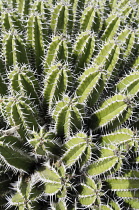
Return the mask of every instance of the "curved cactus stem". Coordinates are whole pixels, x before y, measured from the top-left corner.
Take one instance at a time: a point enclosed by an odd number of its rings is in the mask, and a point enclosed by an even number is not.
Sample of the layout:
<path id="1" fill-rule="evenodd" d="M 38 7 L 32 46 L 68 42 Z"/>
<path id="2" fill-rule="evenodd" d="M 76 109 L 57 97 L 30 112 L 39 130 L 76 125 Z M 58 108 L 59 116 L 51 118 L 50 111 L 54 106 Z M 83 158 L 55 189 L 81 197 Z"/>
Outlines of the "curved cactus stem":
<path id="1" fill-rule="evenodd" d="M 122 54 L 120 46 L 116 45 L 115 46 L 112 51 L 111 54 L 111 56 L 109 56 L 109 62 L 106 66 L 106 77 L 104 73 L 104 78 L 106 78 L 108 80 L 112 80 L 113 82 L 113 78 L 116 78 L 118 71 L 118 69 L 120 66 L 122 58 Z"/>
<path id="2" fill-rule="evenodd" d="M 65 41 L 67 38 L 68 37 L 63 34 L 60 35 L 62 36 L 53 36 L 52 40 L 48 48 L 47 53 L 44 60 L 44 73 L 47 73 L 49 68 L 50 68 L 50 66 L 55 64 L 58 61 L 56 60 L 60 60 L 63 64 L 63 62 L 67 63 L 65 62 L 70 62 L 71 60 L 71 44 L 68 40 L 66 41 Z"/>
<path id="3" fill-rule="evenodd" d="M 104 145 L 110 145 L 108 144 L 112 145 L 110 144 L 118 145 L 126 143 L 130 142 L 129 143 L 133 141 L 134 134 L 132 130 L 125 128 L 121 128 L 123 129 L 119 129 L 114 132 L 110 133 L 111 134 L 102 135 L 100 139 L 101 140 L 101 144 Z"/>
<path id="4" fill-rule="evenodd" d="M 4 164 L 7 169 L 10 168 L 15 172 L 20 171 L 28 172 L 35 163 L 35 160 L 25 153 L 20 149 L 13 145 L 12 146 L 13 142 L 11 145 L 3 142 L 1 138 L 0 139 L 0 162 Z M 22 161 L 22 165 L 21 163 Z"/>
<path id="5" fill-rule="evenodd" d="M 18 13 L 22 16 L 24 17 L 25 16 L 29 15 L 30 7 L 31 9 L 32 0 L 25 0 L 27 1 L 21 0 L 16 0 L 17 4 Z"/>
<path id="6" fill-rule="evenodd" d="M 2 27 L 3 31 L 7 31 L 12 29 L 13 28 L 20 31 L 23 31 L 23 22 L 20 16 L 16 11 L 15 13 L 15 10 L 11 8 L 12 9 L 6 8 L 8 9 L 3 9 L 2 12 L 1 19 L 2 23 Z"/>
<path id="7" fill-rule="evenodd" d="M 17 92 L 21 92 L 19 93 L 23 95 L 21 96 L 26 96 L 30 97 L 33 102 L 37 105 L 41 104 L 40 103 L 39 96 L 39 84 L 33 72 L 29 67 L 29 66 L 24 65 L 22 66 L 14 66 L 12 71 L 10 72 L 9 73 L 9 79 L 11 84 L 10 85 L 10 92 L 14 95 L 16 95 Z"/>
<path id="8" fill-rule="evenodd" d="M 138 95 L 139 89 L 139 73 L 138 71 L 134 71 L 132 72 L 128 75 L 127 75 L 117 83 L 115 87 L 117 92 L 119 93 L 123 93 L 128 96 L 130 97 L 130 99 Z"/>
<path id="9" fill-rule="evenodd" d="M 117 41 L 121 42 L 123 44 L 127 43 L 128 40 L 131 32 L 131 30 L 127 28 L 126 28 L 120 32 L 117 37 Z"/>
<path id="10" fill-rule="evenodd" d="M 71 5 L 69 5 L 65 2 L 66 3 L 60 3 L 62 2 L 56 4 L 51 14 L 51 21 L 50 25 L 52 30 L 54 34 L 58 33 L 58 32 L 66 34 L 70 34 L 72 33 L 73 23 L 73 11 L 71 7 Z"/>
<path id="11" fill-rule="evenodd" d="M 80 18 L 85 5 L 85 0 L 79 1 L 81 0 L 69 0 L 70 6 L 71 4 L 71 9 L 73 12 L 72 18 L 73 22 L 73 26 L 72 35 L 75 36 L 75 35 L 79 29 L 80 27 Z"/>
<path id="12" fill-rule="evenodd" d="M 9 67 L 13 65 L 17 65 L 19 63 L 24 64 L 28 64 L 28 59 L 24 42 L 22 38 L 22 36 L 20 36 L 16 30 L 12 30 L 8 32 L 6 32 L 3 36 L 2 42 L 3 44 L 3 56 L 5 60 L 5 64 L 8 70 L 9 68 Z"/>
<path id="13" fill-rule="evenodd" d="M 39 197 L 42 193 L 43 189 L 42 186 L 40 186 L 36 184 L 35 175 L 30 176 L 32 177 L 25 176 L 27 177 L 23 177 L 21 176 L 18 181 L 12 184 L 13 185 L 13 189 L 17 192 L 8 199 L 8 204 L 6 205 L 10 207 L 14 206 L 15 208 L 24 209 L 30 209 L 34 208 L 34 210 L 37 210 L 36 205 L 38 201 Z"/>
<path id="14" fill-rule="evenodd" d="M 44 70 L 46 74 L 48 70 L 50 65 L 56 60 L 57 56 L 60 46 L 59 47 L 60 43 L 60 37 L 56 36 L 57 37 L 53 37 L 52 41 L 49 45 L 46 57 L 45 56 L 44 69 Z"/>
<path id="15" fill-rule="evenodd" d="M 101 155 L 99 159 L 92 163 L 87 167 L 87 171 L 88 175 L 92 176 L 96 176 L 110 171 L 111 172 L 113 172 L 120 169 L 119 168 L 121 165 L 123 156 L 122 154 L 122 150 L 118 155 L 117 150 L 120 151 L 118 150 L 120 149 L 113 145 L 110 146 L 105 148 L 105 147 L 101 149 Z"/>
<path id="16" fill-rule="evenodd" d="M 109 21 L 109 23 L 106 28 L 102 36 L 101 37 L 102 40 L 105 41 L 112 40 L 115 35 L 116 37 L 116 34 L 120 26 L 121 21 L 119 17 L 116 16 L 118 15 L 114 15 L 112 14 L 110 18 L 110 16 L 108 17 Z"/>
<path id="17" fill-rule="evenodd" d="M 97 198 L 96 191 L 97 193 L 97 185 L 96 185 L 94 180 L 90 179 L 89 177 L 85 177 L 85 183 L 81 183 L 79 190 L 79 202 L 84 206 L 89 206 L 93 204 L 93 202 L 94 204 Z"/>
<path id="18" fill-rule="evenodd" d="M 134 192 L 132 191 L 126 190 L 128 191 L 122 190 L 124 191 L 117 191 L 116 193 L 118 197 L 125 199 L 132 199 L 134 198 L 132 197 L 137 198 L 139 199 L 139 190 L 135 190 Z"/>
<path id="19" fill-rule="evenodd" d="M 10 97 L 7 99 L 5 99 L 5 104 L 4 104 L 7 115 L 4 117 L 6 117 L 8 121 L 11 126 L 20 126 L 19 130 L 18 128 L 18 133 L 20 134 L 23 139 L 25 139 L 25 136 L 30 133 L 29 131 L 34 129 L 35 130 L 37 131 L 38 129 L 38 123 L 36 119 L 37 113 L 35 109 L 30 105 L 30 101 L 28 101 L 28 99 L 22 96 L 18 97 L 16 96 L 14 97 Z"/>
<path id="20" fill-rule="evenodd" d="M 57 64 L 52 66 L 51 67 L 46 75 L 45 79 L 44 80 L 44 90 L 43 88 L 44 103 L 47 103 L 48 105 L 48 112 L 51 113 L 51 111 L 55 105 L 58 100 L 62 99 L 62 95 L 65 94 L 66 91 L 69 85 L 69 82 L 71 82 L 71 74 L 69 70 L 66 65 L 63 65 L 60 63 Z"/>
<path id="21" fill-rule="evenodd" d="M 94 189 L 92 189 L 88 186 L 87 186 L 84 184 L 81 185 L 82 189 L 82 192 L 79 196 L 79 202 L 84 206 L 88 206 L 92 205 L 95 201 L 96 200 L 96 196 L 94 192 Z"/>
<path id="22" fill-rule="evenodd" d="M 106 180 L 109 184 L 111 188 L 111 190 L 116 192 L 121 191 L 131 191 L 139 189 L 137 182 L 138 184 L 138 178 L 132 178 L 134 177 L 129 178 L 117 177 L 115 178 L 109 178 Z"/>
<path id="23" fill-rule="evenodd" d="M 139 203 L 139 173 L 138 169 L 139 163 L 139 55 L 139 0 L 49 0 L 0 0 L 0 192 L 0 209 L 37 210 L 76 210 L 80 209 L 95 210 L 107 210 L 138 209 Z"/>
<path id="24" fill-rule="evenodd" d="M 29 56 L 31 52 L 32 54 L 33 52 L 35 61 L 34 64 L 36 66 L 34 66 L 37 70 L 38 74 L 42 73 L 41 72 L 41 66 L 42 62 L 41 59 L 44 55 L 44 38 L 42 32 L 43 30 L 42 21 L 38 13 L 36 15 L 36 13 L 34 14 L 30 14 L 29 19 L 28 17 L 27 28 L 27 41 L 29 54 Z M 31 58 L 31 62 L 33 62 L 32 60 Z"/>
<path id="25" fill-rule="evenodd" d="M 55 35 L 57 33 L 55 32 L 61 31 L 59 32 L 64 32 L 65 24 L 66 26 L 65 21 L 65 19 L 64 14 L 65 16 L 64 12 L 65 14 L 65 6 L 60 4 L 57 4 L 54 9 L 54 10 L 51 15 L 51 22 L 50 26 L 51 24 L 51 28 L 53 31 Z"/>
<path id="26" fill-rule="evenodd" d="M 91 5 L 90 5 L 86 7 L 82 13 L 82 15 L 80 19 L 80 27 L 81 31 L 91 31 L 98 32 L 100 23 L 100 21 L 99 23 L 100 19 L 99 17 L 97 7 L 96 9 L 94 4 L 93 6 Z"/>
<path id="27" fill-rule="evenodd" d="M 108 99 L 104 102 L 102 104 L 98 110 L 92 114 L 91 118 L 92 120 L 92 129 L 96 130 L 97 129 L 102 128 L 106 126 L 110 128 L 108 129 L 113 129 L 117 127 L 121 124 L 125 122 L 131 115 L 132 114 L 132 110 L 128 105 L 126 102 L 126 97 L 125 95 L 117 94 L 112 97 Z"/>
<path id="28" fill-rule="evenodd" d="M 133 51 L 136 49 L 137 45 L 137 37 L 135 33 L 136 32 L 131 31 L 130 35 L 129 36 L 127 44 L 126 49 L 124 53 L 123 58 L 126 59 L 124 58 L 131 59 L 129 57 L 133 55 Z"/>
<path id="29" fill-rule="evenodd" d="M 46 166 L 46 163 L 43 169 L 38 172 L 38 176 L 39 180 L 41 180 L 44 184 L 44 192 L 46 195 L 50 195 L 50 196 L 58 194 L 62 189 L 65 184 L 66 186 L 65 171 L 65 167 L 63 166 L 64 165 L 60 166 L 59 170 L 54 168 L 47 164 Z"/>
<path id="30" fill-rule="evenodd" d="M 79 129 L 81 129 L 81 128 L 84 112 L 84 106 L 78 103 L 78 102 L 77 98 L 70 99 L 69 97 L 65 95 L 63 98 L 63 100 L 59 101 L 55 107 L 54 111 L 53 111 L 52 115 L 56 122 L 55 126 L 57 133 L 58 136 L 63 136 L 61 135 L 70 136 L 71 132 L 75 132 Z"/>
<path id="31" fill-rule="evenodd" d="M 88 63 L 90 62 L 92 56 L 95 49 L 95 38 L 94 34 L 93 34 L 89 31 L 84 31 L 86 32 L 82 32 L 77 38 L 73 47 L 72 56 L 75 63 L 76 61 L 76 68 L 75 72 L 78 73 L 79 73 L 84 66 Z"/>
<path id="32" fill-rule="evenodd" d="M 98 69 L 102 69 L 105 73 L 105 69 L 106 71 L 108 67 L 108 73 L 106 73 L 106 78 L 109 77 L 110 77 L 111 73 L 116 66 L 116 64 L 118 61 L 120 55 L 120 51 L 118 46 L 117 45 L 115 41 L 111 40 L 110 40 L 104 44 L 100 50 L 98 55 L 93 59 L 92 65 L 94 65 L 94 67 Z M 114 61 L 113 59 L 114 57 Z"/>
<path id="33" fill-rule="evenodd" d="M 96 149 L 95 145 L 92 143 L 91 138 L 92 137 L 88 137 L 85 133 L 77 133 L 75 136 L 71 137 L 70 138 L 63 146 L 63 150 L 65 150 L 65 154 L 64 152 L 62 159 L 68 167 L 69 167 L 79 161 L 80 167 L 87 163 L 87 162 L 91 160 L 92 150 L 92 149 Z M 75 152 L 79 153 L 77 154 L 79 155 L 75 155 Z"/>
<path id="34" fill-rule="evenodd" d="M 125 22 L 127 18 L 132 10 L 132 7 L 129 7 L 129 1 L 125 0 L 121 0 L 123 1 L 117 2 L 117 5 L 114 9 L 113 7 L 113 12 L 119 13 L 120 14 L 122 18 L 120 18 L 124 20 L 123 21 L 125 20 Z"/>
<path id="35" fill-rule="evenodd" d="M 78 78 L 78 80 L 79 86 L 78 84 L 76 91 L 76 95 L 80 98 L 78 99 L 79 103 L 86 103 L 89 107 L 93 106 L 98 99 L 104 88 L 104 77 L 102 73 L 97 70 L 96 70 L 93 68 L 88 68 L 90 69 L 86 69 L 82 75 Z"/>
<path id="36" fill-rule="evenodd" d="M 11 14 L 7 13 L 7 10 L 5 13 L 4 10 L 1 17 L 2 25 L 3 29 L 8 30 L 10 29 L 12 25 Z"/>
<path id="37" fill-rule="evenodd" d="M 99 161 L 89 165 L 88 169 L 87 170 L 88 175 L 92 176 L 96 176 L 106 172 L 110 170 L 116 165 L 118 161 L 118 157 L 114 156 L 112 157 L 108 157 L 104 159 L 103 158 L 99 160 Z"/>
<path id="38" fill-rule="evenodd" d="M 16 149 L 22 149 L 24 145 L 23 144 L 23 143 L 20 138 L 19 139 L 17 135 L 16 137 L 17 133 L 17 129 L 16 131 L 17 128 L 13 127 L 12 128 L 7 130 L 8 131 L 1 131 L 3 135 L 0 137 L 0 141 L 3 142 L 3 143 L 8 145 L 8 144 L 12 146 Z"/>

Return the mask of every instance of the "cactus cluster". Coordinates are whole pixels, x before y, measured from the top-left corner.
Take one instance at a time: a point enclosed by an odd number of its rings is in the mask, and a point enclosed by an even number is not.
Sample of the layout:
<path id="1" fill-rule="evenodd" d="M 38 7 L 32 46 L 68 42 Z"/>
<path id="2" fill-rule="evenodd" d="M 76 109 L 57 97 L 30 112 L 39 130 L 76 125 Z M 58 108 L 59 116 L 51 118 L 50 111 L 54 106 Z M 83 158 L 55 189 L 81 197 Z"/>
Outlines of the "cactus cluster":
<path id="1" fill-rule="evenodd" d="M 76 210 L 80 209 L 93 210 L 126 210 L 139 209 L 139 89 L 139 0 L 133 0 L 4 0 L 0 0 L 0 7 L 0 210 Z"/>

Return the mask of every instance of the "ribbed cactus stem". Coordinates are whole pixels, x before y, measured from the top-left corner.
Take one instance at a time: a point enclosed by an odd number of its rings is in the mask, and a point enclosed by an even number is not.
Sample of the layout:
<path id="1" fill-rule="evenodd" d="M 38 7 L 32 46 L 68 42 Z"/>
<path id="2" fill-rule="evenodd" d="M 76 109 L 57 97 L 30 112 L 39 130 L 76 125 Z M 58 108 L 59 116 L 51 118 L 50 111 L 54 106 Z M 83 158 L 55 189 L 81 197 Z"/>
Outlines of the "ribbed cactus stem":
<path id="1" fill-rule="evenodd" d="M 0 210 L 11 210 L 15 209 L 22 210 L 76 210 L 80 209 L 93 210 L 128 210 L 138 209 L 139 203 L 139 174 L 138 170 L 139 162 L 139 43 L 139 0 L 62 0 L 0 0 L 0 7 Z"/>

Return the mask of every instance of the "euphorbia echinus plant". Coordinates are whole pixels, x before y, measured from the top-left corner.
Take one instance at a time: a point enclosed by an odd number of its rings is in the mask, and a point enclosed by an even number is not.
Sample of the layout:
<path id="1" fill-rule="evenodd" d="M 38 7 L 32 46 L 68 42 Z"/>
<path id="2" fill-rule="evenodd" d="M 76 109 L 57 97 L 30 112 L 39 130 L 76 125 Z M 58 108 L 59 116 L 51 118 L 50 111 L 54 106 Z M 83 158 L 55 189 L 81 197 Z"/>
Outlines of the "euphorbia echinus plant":
<path id="1" fill-rule="evenodd" d="M 0 210 L 76 210 L 80 209 L 95 210 L 130 210 L 139 209 L 139 173 L 138 169 L 139 163 L 139 98 L 139 0 L 133 0 L 31 0 L 1 0 L 0 5 Z"/>

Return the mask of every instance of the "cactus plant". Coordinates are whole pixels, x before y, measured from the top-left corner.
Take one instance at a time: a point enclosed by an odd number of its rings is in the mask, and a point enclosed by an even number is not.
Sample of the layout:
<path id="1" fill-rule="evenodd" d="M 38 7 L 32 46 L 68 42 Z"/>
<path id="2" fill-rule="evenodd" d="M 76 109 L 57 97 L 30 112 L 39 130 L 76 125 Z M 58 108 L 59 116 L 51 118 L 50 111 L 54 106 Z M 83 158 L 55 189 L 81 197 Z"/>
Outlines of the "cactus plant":
<path id="1" fill-rule="evenodd" d="M 76 0 L 0 0 L 0 7 L 0 84 L 0 210 L 41 210 L 45 209 L 60 210 L 76 210 L 80 209 L 95 210 L 114 210 L 139 209 L 139 173 L 138 169 L 139 163 L 139 47 L 139 0 L 104 0 L 100 1 Z"/>

